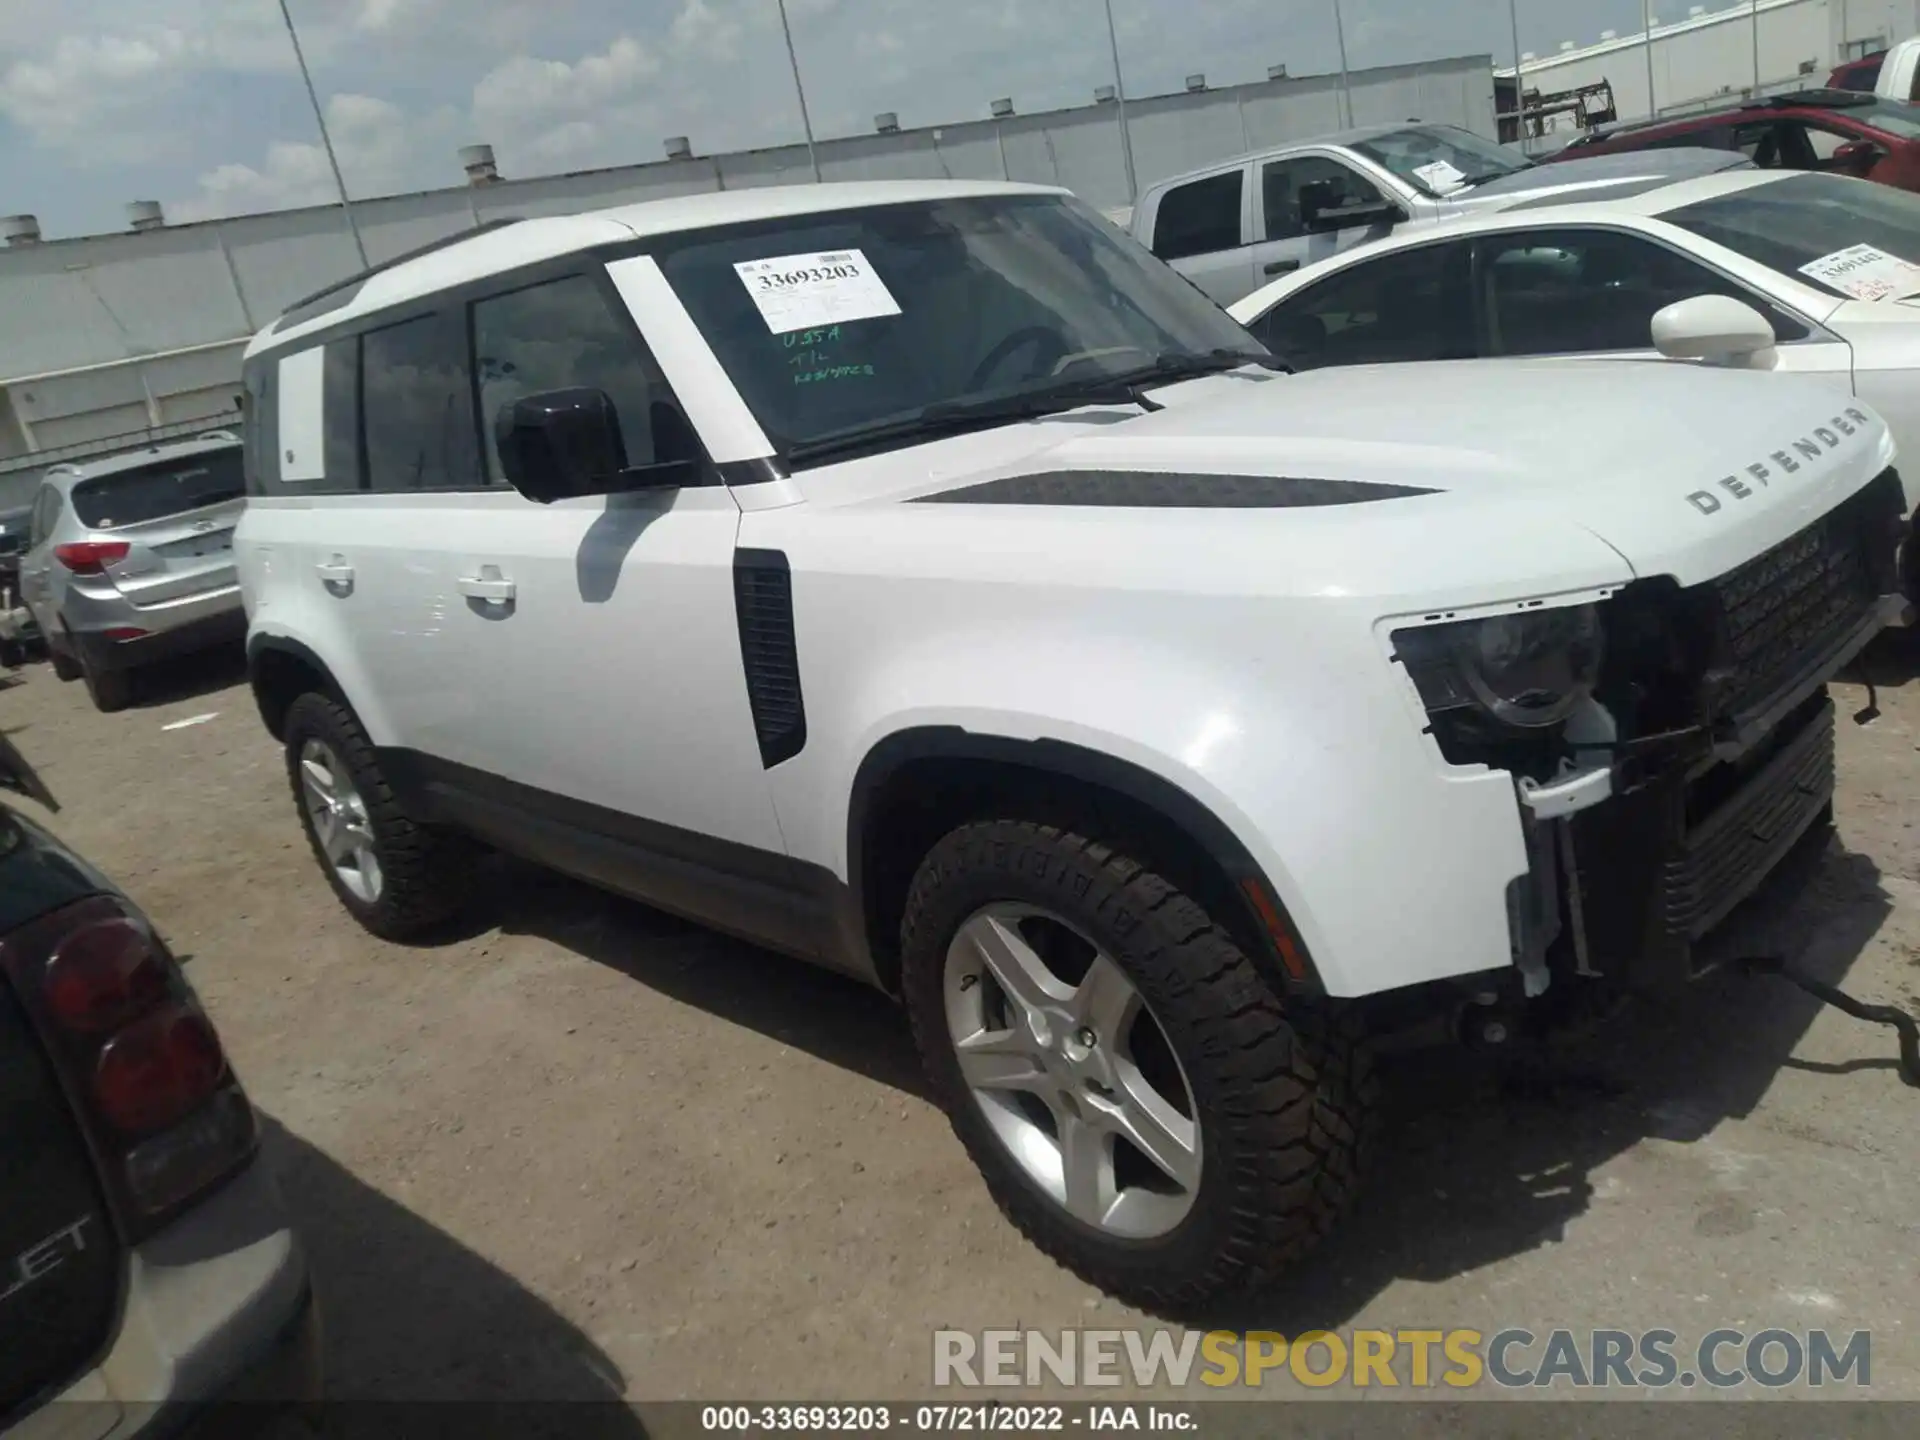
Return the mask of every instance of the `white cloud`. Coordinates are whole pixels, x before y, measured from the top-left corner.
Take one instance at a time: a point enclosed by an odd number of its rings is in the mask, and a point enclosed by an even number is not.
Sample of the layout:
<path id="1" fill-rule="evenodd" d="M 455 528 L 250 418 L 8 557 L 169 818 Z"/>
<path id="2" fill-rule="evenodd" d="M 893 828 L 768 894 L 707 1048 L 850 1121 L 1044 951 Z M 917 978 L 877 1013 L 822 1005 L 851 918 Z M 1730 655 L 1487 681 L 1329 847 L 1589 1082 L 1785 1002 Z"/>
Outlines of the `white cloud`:
<path id="1" fill-rule="evenodd" d="M 351 197 L 364 198 L 424 186 L 429 180 L 420 173 L 430 159 L 438 159 L 446 169 L 460 117 L 444 110 L 421 121 L 379 97 L 348 93 L 332 97 L 326 105 L 328 127 Z M 199 176 L 197 194 L 169 205 L 168 212 L 181 222 L 334 202 L 339 197 L 324 148 L 317 142 L 274 141 L 268 145 L 258 166 L 229 161 Z M 438 156 L 421 150 L 420 141 L 437 142 Z"/>

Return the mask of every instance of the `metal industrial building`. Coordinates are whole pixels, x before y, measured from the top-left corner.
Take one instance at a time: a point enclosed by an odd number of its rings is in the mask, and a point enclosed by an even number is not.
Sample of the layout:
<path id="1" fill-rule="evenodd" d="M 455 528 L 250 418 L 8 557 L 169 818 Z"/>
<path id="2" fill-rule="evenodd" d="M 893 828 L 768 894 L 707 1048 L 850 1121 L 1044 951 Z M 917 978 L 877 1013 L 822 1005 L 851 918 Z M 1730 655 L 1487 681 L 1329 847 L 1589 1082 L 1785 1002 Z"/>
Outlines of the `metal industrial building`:
<path id="1" fill-rule="evenodd" d="M 50 460 L 235 420 L 240 353 L 250 335 L 293 301 L 360 268 L 339 207 L 319 207 L 172 227 L 149 201 L 128 207 L 133 229 L 117 235 L 44 240 L 28 216 L 0 223 L 0 475 L 20 476 L 13 489 Z M 805 145 L 701 157 L 676 138 L 661 162 L 542 178 L 499 178 L 485 146 L 461 152 L 470 180 L 463 187 L 355 202 L 354 212 L 373 263 L 494 217 L 551 215 L 713 189 L 809 182 L 813 175 Z M 1086 107 L 904 131 L 889 116 L 876 116 L 876 134 L 821 141 L 817 151 L 824 180 L 999 177 L 1061 184 L 1103 208 L 1129 203 L 1115 104 L 1107 91 Z M 1140 184 L 1259 146 L 1334 130 L 1346 123 L 1337 75 L 1289 76 L 1277 65 L 1265 81 L 1216 89 L 1195 75 L 1184 92 L 1126 101 L 1125 113 Z M 1494 135 L 1491 58 L 1484 55 L 1351 72 L 1352 118 L 1361 124 L 1422 118 Z"/>
<path id="2" fill-rule="evenodd" d="M 1920 0 L 1752 0 L 1719 10 L 1693 4 L 1684 19 L 1671 15 L 1679 0 L 1651 0 L 1651 30 L 1603 31 L 1596 42 L 1562 41 L 1556 54 L 1522 53 L 1520 66 L 1526 91 L 1547 94 L 1608 82 L 1620 119 L 1684 113 L 1757 91 L 1764 95 L 1822 83 L 1835 63 L 1876 51 L 1920 31 Z M 1564 113 L 1547 122 L 1548 137 L 1560 142 L 1569 137 L 1576 121 Z M 1511 79 L 1512 65 L 1495 72 L 1503 80 Z"/>

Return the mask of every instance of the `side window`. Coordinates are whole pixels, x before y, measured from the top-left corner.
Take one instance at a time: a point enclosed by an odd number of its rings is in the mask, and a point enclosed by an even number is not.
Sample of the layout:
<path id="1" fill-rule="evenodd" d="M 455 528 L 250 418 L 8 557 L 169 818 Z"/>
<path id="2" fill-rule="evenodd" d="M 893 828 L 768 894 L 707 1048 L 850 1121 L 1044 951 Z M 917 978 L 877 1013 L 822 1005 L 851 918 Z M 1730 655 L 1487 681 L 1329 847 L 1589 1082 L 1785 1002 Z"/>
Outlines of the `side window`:
<path id="1" fill-rule="evenodd" d="M 485 483 L 477 452 L 473 398 L 459 325 L 450 313 L 424 316 L 363 333 L 360 338 L 362 370 L 360 391 L 364 441 L 365 487 L 378 492 L 479 488 Z"/>
<path id="2" fill-rule="evenodd" d="M 243 460 L 247 492 L 252 495 L 271 493 L 279 487 L 279 467 L 277 399 L 274 384 L 277 365 L 273 357 L 266 357 L 247 362 L 243 368 Z"/>
<path id="3" fill-rule="evenodd" d="M 1732 148 L 1742 151 L 1758 168 L 1779 168 L 1782 164 L 1782 157 L 1780 127 L 1773 122 L 1757 122 L 1734 127 Z"/>
<path id="4" fill-rule="evenodd" d="M 1323 156 L 1307 156 L 1265 163 L 1261 171 L 1262 205 L 1266 239 L 1270 241 L 1299 237 L 1308 233 L 1300 202 L 1301 189 L 1310 184 L 1324 185 L 1328 190 L 1331 205 L 1338 206 L 1357 203 L 1376 203 L 1384 199 L 1377 186 L 1344 164 Z"/>
<path id="5" fill-rule="evenodd" d="M 625 317 L 615 314 L 594 278 L 582 275 L 556 280 L 475 302 L 472 307 L 472 341 L 487 474 L 493 484 L 504 484 L 495 432 L 502 411 L 518 398 L 549 390 L 578 387 L 602 390 L 614 402 L 630 467 L 698 457 L 698 448 L 660 369 Z"/>
<path id="6" fill-rule="evenodd" d="M 1732 280 L 1646 237 L 1604 230 L 1538 230 L 1513 233 L 1479 240 L 1478 271 L 1488 355 L 1515 356 L 1650 349 L 1652 315 L 1671 303 L 1703 294 L 1726 294 L 1768 314 L 1779 341 L 1802 339 L 1809 333 L 1805 326 Z"/>
<path id="7" fill-rule="evenodd" d="M 52 532 L 61 503 L 59 492 L 49 485 L 41 489 L 36 501 L 30 519 L 29 546 L 37 546 L 45 541 Z"/>
<path id="8" fill-rule="evenodd" d="M 1465 242 L 1449 242 L 1405 250 L 1353 265 L 1283 301 L 1249 327 L 1275 353 L 1299 368 L 1469 358 L 1473 353 L 1470 315 L 1465 299 Z"/>
<path id="9" fill-rule="evenodd" d="M 361 408 L 360 337 L 349 336 L 329 342 L 324 346 L 322 440 L 327 489 L 340 492 L 359 491 L 364 485 L 360 440 Z"/>
<path id="10" fill-rule="evenodd" d="M 1236 249 L 1242 245 L 1242 209 L 1244 169 L 1236 169 L 1176 187 L 1162 197 L 1156 214 L 1152 252 L 1166 260 Z"/>

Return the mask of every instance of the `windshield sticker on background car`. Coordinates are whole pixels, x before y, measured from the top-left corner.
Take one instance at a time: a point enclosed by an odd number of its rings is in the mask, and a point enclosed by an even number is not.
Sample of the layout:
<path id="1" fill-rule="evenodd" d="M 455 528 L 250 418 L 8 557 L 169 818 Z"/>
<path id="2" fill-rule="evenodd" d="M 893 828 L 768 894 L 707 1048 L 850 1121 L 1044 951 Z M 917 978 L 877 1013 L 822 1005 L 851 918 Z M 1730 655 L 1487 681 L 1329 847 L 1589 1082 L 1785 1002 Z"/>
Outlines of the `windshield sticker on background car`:
<path id="1" fill-rule="evenodd" d="M 1432 190 L 1443 194 L 1462 187 L 1466 181 L 1465 174 L 1446 160 L 1439 160 L 1413 168 L 1413 174 Z"/>
<path id="2" fill-rule="evenodd" d="M 1860 244 L 1822 256 L 1799 267 L 1801 272 L 1824 284 L 1856 299 L 1877 300 L 1902 297 L 1920 292 L 1920 266 L 1867 244 Z"/>
<path id="3" fill-rule="evenodd" d="M 735 269 L 773 334 L 780 334 L 856 320 L 901 315 L 901 308 L 859 248 L 830 252 L 790 255 L 736 263 Z"/>

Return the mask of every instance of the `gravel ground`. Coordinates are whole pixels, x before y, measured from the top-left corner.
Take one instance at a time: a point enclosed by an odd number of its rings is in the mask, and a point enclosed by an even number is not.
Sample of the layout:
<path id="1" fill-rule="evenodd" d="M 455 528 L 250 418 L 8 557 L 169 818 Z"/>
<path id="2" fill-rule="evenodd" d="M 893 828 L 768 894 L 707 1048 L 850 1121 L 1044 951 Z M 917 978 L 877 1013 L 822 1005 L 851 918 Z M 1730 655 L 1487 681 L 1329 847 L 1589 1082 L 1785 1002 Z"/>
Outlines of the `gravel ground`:
<path id="1" fill-rule="evenodd" d="M 485 912 L 440 945 L 403 949 L 368 938 L 336 906 L 298 832 L 279 751 L 260 726 L 240 673 L 223 657 L 183 668 L 136 709 L 105 717 L 38 665 L 0 696 L 0 718 L 65 805 L 52 826 L 124 883 L 186 958 L 270 1127 L 270 1151 L 309 1242 L 326 1317 L 329 1387 L 335 1397 L 904 1399 L 929 1394 L 933 1328 L 1121 1326 L 1145 1322 L 1041 1259 L 1004 1223 L 921 1087 L 903 1021 L 880 995 L 533 869 L 500 861 Z M 1395 1062 L 1389 1123 L 1365 1208 L 1284 1291 L 1221 1321 L 1294 1333 L 1317 1326 L 1670 1327 L 1691 1340 L 1718 1326 L 1872 1330 L 1874 1398 L 1920 1398 L 1920 1322 L 1909 1325 L 1920 1233 L 1912 1158 L 1920 1147 L 1920 1098 L 1893 1071 L 1893 1033 L 1820 1008 L 1778 982 L 1725 976 L 1704 981 L 1667 1009 L 1615 1021 L 1574 1056 L 1610 1090 L 1504 1097 L 1486 1061 L 1450 1050 Z M 1739 924 L 1868 1000 L 1920 1001 L 1920 850 L 1913 827 L 1920 691 L 1906 650 L 1871 655 L 1885 715 L 1865 729 L 1843 721 L 1838 841 L 1794 867 L 1792 890 Z M 1836 686 L 1844 714 L 1865 703 L 1861 686 Z"/>

